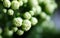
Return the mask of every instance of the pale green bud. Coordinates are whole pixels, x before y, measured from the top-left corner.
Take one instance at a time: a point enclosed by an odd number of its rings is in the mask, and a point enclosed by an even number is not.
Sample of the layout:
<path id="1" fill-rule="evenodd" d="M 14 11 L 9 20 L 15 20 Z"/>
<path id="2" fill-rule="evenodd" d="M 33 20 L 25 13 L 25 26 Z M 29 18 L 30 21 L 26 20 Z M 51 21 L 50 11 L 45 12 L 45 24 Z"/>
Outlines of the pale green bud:
<path id="1" fill-rule="evenodd" d="M 21 0 L 24 2 L 22 3 L 27 3 L 29 1 L 27 0 Z"/>
<path id="2" fill-rule="evenodd" d="M 30 5 L 32 6 L 30 7 L 34 7 L 38 6 L 38 1 L 36 0 L 28 0 Z"/>
<path id="3" fill-rule="evenodd" d="M 31 26 L 31 22 L 28 20 L 23 20 L 23 23 L 22 28 L 25 32 L 26 31 L 30 30 Z"/>
<path id="4" fill-rule="evenodd" d="M 3 12 L 6 13 L 7 11 L 7 9 L 3 9 Z"/>
<path id="5" fill-rule="evenodd" d="M 31 15 L 32 17 L 34 15 L 34 11 L 29 11 L 29 12 Z"/>
<path id="6" fill-rule="evenodd" d="M 11 2 L 8 0 L 4 0 L 3 3 L 4 7 L 10 8 L 9 7 L 11 6 Z"/>
<path id="7" fill-rule="evenodd" d="M 12 27 L 13 32 L 17 32 L 18 28 L 16 27 Z"/>
<path id="8" fill-rule="evenodd" d="M 33 24 L 33 26 L 37 24 L 38 22 L 37 18 L 33 17 L 30 19 L 32 26 Z"/>
<path id="9" fill-rule="evenodd" d="M 18 29 L 17 34 L 21 36 L 22 34 L 23 36 L 24 32 L 23 30 L 19 30 Z"/>
<path id="10" fill-rule="evenodd" d="M 29 12 L 25 12 L 27 13 L 24 13 L 23 17 L 26 19 L 30 19 L 31 18 L 31 14 Z"/>
<path id="11" fill-rule="evenodd" d="M 18 17 L 13 19 L 13 24 L 18 27 L 20 27 L 22 24 L 22 20 L 23 22 L 22 18 Z"/>
<path id="12" fill-rule="evenodd" d="M 8 10 L 8 15 L 13 15 L 14 13 L 15 12 L 11 9 Z"/>
<path id="13" fill-rule="evenodd" d="M 43 19 L 45 19 L 47 15 L 46 14 L 45 12 L 41 12 L 40 17 Z"/>
<path id="14" fill-rule="evenodd" d="M 19 9 L 20 5 L 18 1 L 12 1 L 11 6 L 11 8 L 15 10 L 18 9 Z"/>

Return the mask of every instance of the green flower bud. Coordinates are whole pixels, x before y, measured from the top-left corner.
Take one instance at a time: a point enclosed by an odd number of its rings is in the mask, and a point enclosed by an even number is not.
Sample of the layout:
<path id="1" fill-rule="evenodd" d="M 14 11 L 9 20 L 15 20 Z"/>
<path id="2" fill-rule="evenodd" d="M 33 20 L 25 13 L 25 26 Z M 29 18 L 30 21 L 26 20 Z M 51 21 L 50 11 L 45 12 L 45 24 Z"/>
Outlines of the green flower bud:
<path id="1" fill-rule="evenodd" d="M 18 29 L 17 34 L 21 36 L 22 34 L 23 36 L 24 32 L 23 30 L 19 30 Z"/>
<path id="2" fill-rule="evenodd" d="M 16 27 L 12 27 L 13 32 L 17 32 L 18 28 Z"/>
<path id="3" fill-rule="evenodd" d="M 32 6 L 30 7 L 34 7 L 38 6 L 38 1 L 36 0 L 28 0 L 30 5 Z"/>
<path id="4" fill-rule="evenodd" d="M 0 38 L 4 38 L 1 36 L 0 34 Z"/>
<path id="5" fill-rule="evenodd" d="M 36 6 L 36 10 L 35 14 L 37 15 L 38 13 L 38 16 L 41 12 L 41 7 L 40 6 Z"/>
<path id="6" fill-rule="evenodd" d="M 9 9 L 8 12 L 9 15 L 13 15 L 14 13 L 15 12 L 11 9 Z"/>
<path id="7" fill-rule="evenodd" d="M 13 19 L 13 24 L 18 27 L 20 27 L 22 24 L 22 20 L 23 22 L 22 18 L 18 17 Z"/>
<path id="8" fill-rule="evenodd" d="M 11 6 L 11 2 L 8 0 L 4 0 L 3 3 L 4 7 L 10 8 L 9 7 Z"/>
<path id="9" fill-rule="evenodd" d="M 29 1 L 27 0 L 21 0 L 24 2 L 22 3 L 27 3 Z"/>
<path id="10" fill-rule="evenodd" d="M 13 31 L 11 30 L 6 30 L 4 34 L 7 36 L 12 36 L 13 35 Z"/>
<path id="11" fill-rule="evenodd" d="M 48 14 L 52 14 L 54 12 L 55 8 L 56 7 L 52 4 L 48 4 L 45 6 L 45 10 Z"/>
<path id="12" fill-rule="evenodd" d="M 27 13 L 24 13 L 23 17 L 27 19 L 30 19 L 31 18 L 31 14 L 29 12 L 25 12 Z"/>
<path id="13" fill-rule="evenodd" d="M 31 26 L 31 22 L 28 20 L 24 20 L 22 25 L 22 29 L 25 31 L 26 31 L 30 30 Z"/>
<path id="14" fill-rule="evenodd" d="M 45 19 L 47 15 L 46 14 L 45 12 L 41 12 L 40 17 L 43 19 Z"/>
<path id="15" fill-rule="evenodd" d="M 33 11 L 29 11 L 29 12 L 31 15 L 32 17 L 34 14 L 34 12 Z"/>
<path id="16" fill-rule="evenodd" d="M 0 28 L 0 34 L 2 34 L 2 28 Z"/>
<path id="17" fill-rule="evenodd" d="M 32 7 L 32 11 L 34 11 L 35 15 L 39 15 L 41 12 L 41 7 L 39 6 L 35 6 L 37 7 Z"/>
<path id="18" fill-rule="evenodd" d="M 7 9 L 3 9 L 3 12 L 6 13 L 7 11 Z"/>
<path id="19" fill-rule="evenodd" d="M 15 10 L 18 9 L 19 9 L 20 5 L 18 1 L 12 1 L 11 6 L 11 8 Z"/>
<path id="20" fill-rule="evenodd" d="M 20 5 L 21 7 L 23 5 L 23 1 L 21 0 L 18 1 Z"/>
<path id="21" fill-rule="evenodd" d="M 33 26 L 37 24 L 38 22 L 37 18 L 33 17 L 30 19 L 32 26 L 33 24 Z"/>

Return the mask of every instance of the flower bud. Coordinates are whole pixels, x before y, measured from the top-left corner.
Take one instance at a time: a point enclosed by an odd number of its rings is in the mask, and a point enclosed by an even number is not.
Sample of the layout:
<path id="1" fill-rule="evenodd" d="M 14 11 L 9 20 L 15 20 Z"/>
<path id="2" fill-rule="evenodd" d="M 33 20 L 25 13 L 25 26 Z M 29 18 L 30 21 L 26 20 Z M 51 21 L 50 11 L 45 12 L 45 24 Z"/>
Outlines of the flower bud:
<path id="1" fill-rule="evenodd" d="M 29 12 L 25 12 L 27 13 L 24 13 L 23 17 L 26 19 L 30 19 L 31 18 L 31 14 Z"/>
<path id="2" fill-rule="evenodd" d="M 23 30 L 19 30 L 18 29 L 17 34 L 21 36 L 22 34 L 23 36 L 24 32 Z"/>
<path id="3" fill-rule="evenodd" d="M 3 3 L 4 7 L 10 8 L 9 7 L 11 6 L 11 2 L 8 0 L 4 0 Z"/>
<path id="4" fill-rule="evenodd" d="M 22 20 L 23 22 L 22 18 L 18 17 L 13 19 L 13 24 L 18 27 L 20 27 L 22 24 Z"/>
<path id="5" fill-rule="evenodd" d="M 33 17 L 30 19 L 32 26 L 33 24 L 33 26 L 37 24 L 38 22 L 37 18 Z"/>
<path id="6" fill-rule="evenodd" d="M 13 15 L 14 13 L 15 12 L 11 9 L 9 9 L 8 12 L 9 15 Z"/>
<path id="7" fill-rule="evenodd" d="M 20 5 L 18 1 L 12 1 L 11 6 L 11 8 L 15 10 L 18 9 L 19 9 Z"/>
<path id="8" fill-rule="evenodd" d="M 23 20 L 22 28 L 25 32 L 26 31 L 30 30 L 31 26 L 31 22 L 28 20 Z"/>

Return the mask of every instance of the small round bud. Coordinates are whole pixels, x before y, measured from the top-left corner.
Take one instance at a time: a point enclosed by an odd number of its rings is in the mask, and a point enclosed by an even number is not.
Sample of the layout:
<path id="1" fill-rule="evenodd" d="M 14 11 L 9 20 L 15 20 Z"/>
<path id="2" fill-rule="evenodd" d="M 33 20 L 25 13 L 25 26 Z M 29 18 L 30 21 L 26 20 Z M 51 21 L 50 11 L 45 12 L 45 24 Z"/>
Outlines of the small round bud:
<path id="1" fill-rule="evenodd" d="M 27 3 L 29 1 L 27 0 L 21 0 L 24 2 L 22 3 Z"/>
<path id="2" fill-rule="evenodd" d="M 22 24 L 22 20 L 23 22 L 22 18 L 18 17 L 13 19 L 13 24 L 18 27 L 20 27 Z"/>
<path id="3" fill-rule="evenodd" d="M 31 22 L 28 20 L 23 20 L 23 23 L 22 28 L 25 32 L 26 31 L 30 30 L 31 26 Z"/>
<path id="4" fill-rule="evenodd" d="M 27 13 L 24 13 L 23 17 L 27 19 L 30 19 L 31 18 L 31 14 L 29 12 L 25 12 Z"/>
<path id="5" fill-rule="evenodd" d="M 29 11 L 29 12 L 31 15 L 32 17 L 34 14 L 34 12 L 33 11 Z"/>
<path id="6" fill-rule="evenodd" d="M 38 1 L 36 0 L 28 0 L 30 5 L 32 6 L 30 7 L 34 7 L 38 6 Z"/>
<path id="7" fill-rule="evenodd" d="M 4 7 L 10 8 L 9 7 L 11 6 L 11 2 L 8 0 L 4 0 L 3 3 Z"/>
<path id="8" fill-rule="evenodd" d="M 17 34 L 21 36 L 22 34 L 23 36 L 24 32 L 23 30 L 19 30 L 18 29 Z"/>
<path id="9" fill-rule="evenodd" d="M 37 18 L 33 17 L 30 19 L 32 26 L 33 24 L 33 26 L 37 24 L 38 22 Z"/>
<path id="10" fill-rule="evenodd" d="M 0 34 L 2 34 L 2 28 L 0 28 Z"/>
<path id="11" fill-rule="evenodd" d="M 11 6 L 11 8 L 15 10 L 18 9 L 19 9 L 20 5 L 18 1 L 12 1 Z"/>
<path id="12" fill-rule="evenodd" d="M 23 1 L 21 0 L 18 1 L 20 5 L 21 7 L 23 5 Z"/>
<path id="13" fill-rule="evenodd" d="M 5 35 L 8 36 L 12 36 L 13 35 L 13 31 L 11 30 L 7 30 L 6 32 L 5 30 Z"/>
<path id="14" fill-rule="evenodd" d="M 45 12 L 41 12 L 40 17 L 43 19 L 45 19 L 47 15 L 46 14 Z"/>
<path id="15" fill-rule="evenodd" d="M 7 11 L 7 9 L 3 9 L 3 12 L 6 13 Z"/>
<path id="16" fill-rule="evenodd" d="M 18 28 L 16 27 L 12 27 L 13 32 L 17 32 Z"/>
<path id="17" fill-rule="evenodd" d="M 35 15 L 39 15 L 41 12 L 41 7 L 40 6 L 36 6 L 36 10 Z"/>
<path id="18" fill-rule="evenodd" d="M 14 13 L 15 12 L 11 9 L 9 9 L 8 12 L 9 15 L 13 15 Z"/>
<path id="19" fill-rule="evenodd" d="M 48 4 L 45 6 L 45 10 L 48 14 L 52 14 L 54 12 L 55 8 L 56 7 L 52 4 Z"/>

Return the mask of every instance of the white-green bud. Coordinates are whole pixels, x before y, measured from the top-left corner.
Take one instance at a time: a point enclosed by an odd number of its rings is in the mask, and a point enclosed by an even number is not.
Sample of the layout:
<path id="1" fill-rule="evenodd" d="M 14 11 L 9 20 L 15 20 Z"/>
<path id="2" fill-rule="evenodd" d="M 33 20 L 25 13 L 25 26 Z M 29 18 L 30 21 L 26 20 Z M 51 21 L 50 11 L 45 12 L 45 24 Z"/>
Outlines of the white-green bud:
<path id="1" fill-rule="evenodd" d="M 29 11 L 29 12 L 31 15 L 32 17 L 34 15 L 34 11 Z"/>
<path id="2" fill-rule="evenodd" d="M 32 26 L 33 24 L 33 26 L 37 24 L 38 22 L 37 18 L 33 17 L 30 19 Z"/>
<path id="3" fill-rule="evenodd" d="M 28 20 L 23 20 L 22 28 L 25 32 L 26 31 L 30 30 L 31 26 L 31 22 Z"/>
<path id="4" fill-rule="evenodd" d="M 36 10 L 35 15 L 37 15 L 38 13 L 38 16 L 41 12 L 41 7 L 40 6 L 36 6 Z"/>
<path id="5" fill-rule="evenodd" d="M 8 15 L 12 15 L 13 17 L 14 11 L 11 9 L 8 10 Z"/>
<path id="6" fill-rule="evenodd" d="M 3 3 L 4 7 L 10 8 L 9 7 L 11 6 L 11 2 L 8 0 L 4 0 Z"/>
<path id="7" fill-rule="evenodd" d="M 12 1 L 11 6 L 11 8 L 15 10 L 18 9 L 19 9 L 20 5 L 18 1 Z"/>
<path id="8" fill-rule="evenodd" d="M 13 32 L 17 32 L 18 28 L 16 27 L 12 27 Z"/>
<path id="9" fill-rule="evenodd" d="M 52 14 L 54 12 L 55 8 L 56 7 L 52 4 L 47 4 L 45 7 L 45 11 L 50 14 Z"/>
<path id="10" fill-rule="evenodd" d="M 7 11 L 7 9 L 3 9 L 3 12 L 6 13 Z"/>
<path id="11" fill-rule="evenodd" d="M 0 28 L 0 34 L 2 34 L 2 28 Z"/>
<path id="12" fill-rule="evenodd" d="M 29 12 L 25 12 L 23 16 L 25 19 L 30 19 L 31 18 L 31 14 Z"/>
<path id="13" fill-rule="evenodd" d="M 13 24 L 18 27 L 20 27 L 22 24 L 22 20 L 23 22 L 22 18 L 18 17 L 13 19 Z"/>
<path id="14" fill-rule="evenodd" d="M 5 35 L 10 36 L 14 35 L 13 34 L 13 31 L 11 30 L 7 30 L 6 32 L 5 30 Z"/>
<path id="15" fill-rule="evenodd" d="M 22 3 L 27 3 L 29 1 L 27 0 L 21 0 L 24 2 Z"/>
<path id="16" fill-rule="evenodd" d="M 30 7 L 34 7 L 38 6 L 38 1 L 36 0 L 28 0 L 30 5 L 32 6 Z"/>
<path id="17" fill-rule="evenodd" d="M 18 1 L 20 5 L 21 7 L 23 5 L 23 1 L 21 0 Z"/>
<path id="18" fill-rule="evenodd" d="M 17 33 L 19 36 L 23 35 L 24 33 L 24 31 L 22 30 L 18 30 Z"/>
<path id="19" fill-rule="evenodd" d="M 43 19 L 45 19 L 47 15 L 46 14 L 45 12 L 41 12 L 40 17 Z"/>

